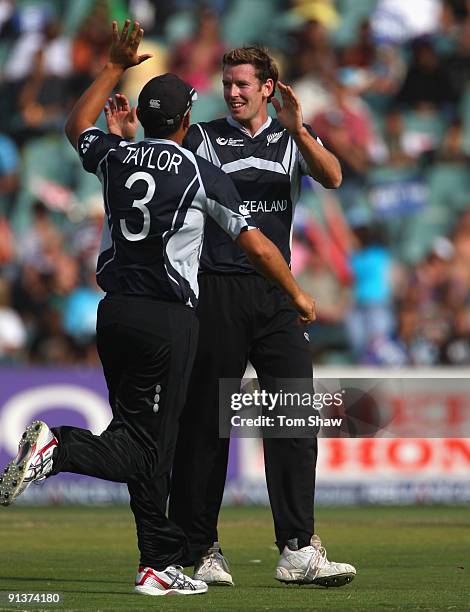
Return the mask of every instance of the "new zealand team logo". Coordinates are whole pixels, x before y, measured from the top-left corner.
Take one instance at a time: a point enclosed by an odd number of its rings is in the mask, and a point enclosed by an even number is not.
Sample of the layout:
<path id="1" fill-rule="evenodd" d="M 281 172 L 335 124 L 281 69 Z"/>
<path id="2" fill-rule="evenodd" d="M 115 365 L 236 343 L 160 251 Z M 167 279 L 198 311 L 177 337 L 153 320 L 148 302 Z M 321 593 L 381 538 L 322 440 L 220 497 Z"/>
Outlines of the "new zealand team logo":
<path id="1" fill-rule="evenodd" d="M 282 131 L 274 133 L 268 134 L 267 137 L 267 146 L 268 146 L 275 143 L 279 141 L 283 134 L 285 130 L 282 130 Z"/>

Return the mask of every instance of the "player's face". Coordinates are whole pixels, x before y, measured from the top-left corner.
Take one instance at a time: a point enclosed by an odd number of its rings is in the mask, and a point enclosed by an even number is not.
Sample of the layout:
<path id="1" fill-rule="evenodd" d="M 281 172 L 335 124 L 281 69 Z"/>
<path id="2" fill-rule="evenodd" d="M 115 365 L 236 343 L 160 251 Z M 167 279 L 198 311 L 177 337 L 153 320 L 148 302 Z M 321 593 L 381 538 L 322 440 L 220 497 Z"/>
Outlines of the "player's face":
<path id="1" fill-rule="evenodd" d="M 254 66 L 250 64 L 242 64 L 235 66 L 225 66 L 223 73 L 223 81 L 224 97 L 231 116 L 240 123 L 248 123 L 255 119 L 261 114 L 266 114 L 267 110 L 267 98 L 272 92 L 273 83 L 270 79 L 265 83 L 261 83 L 256 75 Z"/>

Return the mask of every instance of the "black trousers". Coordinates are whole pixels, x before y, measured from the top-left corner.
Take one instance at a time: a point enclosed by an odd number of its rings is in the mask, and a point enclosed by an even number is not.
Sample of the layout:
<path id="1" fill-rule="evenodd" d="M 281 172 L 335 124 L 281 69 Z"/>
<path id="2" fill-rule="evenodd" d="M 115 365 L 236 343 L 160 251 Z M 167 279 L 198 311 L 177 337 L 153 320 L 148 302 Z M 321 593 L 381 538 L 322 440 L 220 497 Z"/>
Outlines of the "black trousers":
<path id="1" fill-rule="evenodd" d="M 113 418 L 107 429 L 99 437 L 86 430 L 74 427 L 60 427 L 53 430 L 59 442 L 53 473 L 64 471 L 87 475 L 128 484 L 131 508 L 135 517 L 141 564 L 160 570 L 177 561 L 184 552 L 187 543 L 184 531 L 166 518 L 166 506 L 170 471 L 176 443 L 179 419 L 184 403 L 188 382 L 197 344 L 198 321 L 191 309 L 181 305 L 144 298 L 125 296 L 106 296 L 98 307 L 97 346 L 108 388 Z"/>
<path id="2" fill-rule="evenodd" d="M 303 328 L 297 321 L 298 314 L 280 290 L 258 275 L 201 275 L 200 280 L 200 299 L 197 311 L 200 327 L 198 348 L 180 428 L 172 476 L 169 512 L 170 519 L 184 529 L 189 541 L 188 556 L 179 563 L 189 565 L 218 539 L 217 522 L 223 495 L 228 461 L 229 440 L 219 438 L 218 427 L 219 412 L 218 387 L 220 378 L 241 379 L 249 359 L 255 368 L 262 387 L 270 391 L 276 379 L 302 379 L 303 392 L 313 393 L 312 360 Z M 289 539 L 297 538 L 300 547 L 308 545 L 313 531 L 313 513 L 317 441 L 315 437 L 302 439 L 268 438 L 263 440 L 266 479 L 275 528 L 276 542 L 281 552 Z"/>

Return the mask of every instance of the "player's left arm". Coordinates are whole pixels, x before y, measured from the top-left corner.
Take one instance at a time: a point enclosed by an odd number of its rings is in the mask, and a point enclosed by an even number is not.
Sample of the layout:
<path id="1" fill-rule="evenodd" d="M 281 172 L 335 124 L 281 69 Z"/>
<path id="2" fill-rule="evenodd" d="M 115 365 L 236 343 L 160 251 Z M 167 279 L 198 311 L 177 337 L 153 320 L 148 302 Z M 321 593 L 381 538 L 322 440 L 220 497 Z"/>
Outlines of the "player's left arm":
<path id="1" fill-rule="evenodd" d="M 81 96 L 72 110 L 65 127 L 65 132 L 72 145 L 76 147 L 80 134 L 94 125 L 104 106 L 110 94 L 117 84 L 126 69 L 138 65 L 152 56 L 148 54 L 138 55 L 138 48 L 143 36 L 143 30 L 136 21 L 129 32 L 130 20 L 126 21 L 120 34 L 116 20 L 112 24 L 112 42 L 109 53 L 109 59 L 102 71 L 95 80 Z"/>
<path id="2" fill-rule="evenodd" d="M 311 176 L 327 188 L 338 188 L 342 180 L 342 173 L 338 159 L 315 139 L 303 122 L 301 105 L 291 87 L 279 81 L 277 85 L 281 95 L 283 105 L 274 97 L 270 100 L 276 111 L 279 122 L 289 132 L 296 143 L 301 155 L 308 167 Z"/>

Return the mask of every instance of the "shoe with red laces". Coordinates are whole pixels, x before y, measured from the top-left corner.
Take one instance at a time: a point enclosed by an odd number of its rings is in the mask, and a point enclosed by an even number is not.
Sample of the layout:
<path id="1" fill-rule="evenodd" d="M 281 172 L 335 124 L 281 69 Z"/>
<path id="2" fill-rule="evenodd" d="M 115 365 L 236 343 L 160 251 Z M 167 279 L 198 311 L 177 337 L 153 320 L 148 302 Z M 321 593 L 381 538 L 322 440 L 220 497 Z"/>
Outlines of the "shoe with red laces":
<path id="1" fill-rule="evenodd" d="M 154 596 L 169 595 L 189 595 L 202 594 L 207 592 L 208 588 L 207 584 L 200 580 L 195 580 L 183 574 L 181 566 L 168 566 L 165 570 L 159 571 L 149 567 L 140 566 L 135 581 L 134 591 L 139 594 Z"/>
<path id="2" fill-rule="evenodd" d="M 11 504 L 33 482 L 37 482 L 45 479 L 52 469 L 54 451 L 58 445 L 57 440 L 47 425 L 41 421 L 34 421 L 25 430 L 19 443 L 18 454 L 5 468 L 0 477 L 0 504 L 6 506 Z"/>

